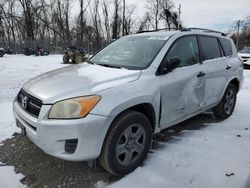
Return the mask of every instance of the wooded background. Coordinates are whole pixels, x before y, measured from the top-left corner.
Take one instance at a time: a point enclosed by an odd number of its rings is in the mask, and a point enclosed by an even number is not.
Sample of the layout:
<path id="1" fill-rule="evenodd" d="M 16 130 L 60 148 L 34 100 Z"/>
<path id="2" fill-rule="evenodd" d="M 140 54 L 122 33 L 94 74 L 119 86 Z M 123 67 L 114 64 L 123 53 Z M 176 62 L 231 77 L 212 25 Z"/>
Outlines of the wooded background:
<path id="1" fill-rule="evenodd" d="M 122 36 L 144 30 L 158 29 L 162 27 L 169 29 L 178 27 L 178 15 L 177 8 L 172 0 L 147 0 L 145 10 L 140 18 L 136 12 L 136 5 L 127 3 L 126 0 L 0 0 L 0 47 L 11 48 L 18 53 L 22 52 L 24 47 L 32 48 L 41 47 L 49 50 L 54 53 L 63 52 L 67 46 L 74 45 L 88 49 L 92 52 L 96 51 L 112 41 Z M 246 25 L 244 33 L 240 39 L 243 47 L 246 41 L 249 42 L 250 30 Z M 79 8 L 77 13 L 72 7 L 77 5 Z M 180 27 L 183 25 L 180 22 Z"/>

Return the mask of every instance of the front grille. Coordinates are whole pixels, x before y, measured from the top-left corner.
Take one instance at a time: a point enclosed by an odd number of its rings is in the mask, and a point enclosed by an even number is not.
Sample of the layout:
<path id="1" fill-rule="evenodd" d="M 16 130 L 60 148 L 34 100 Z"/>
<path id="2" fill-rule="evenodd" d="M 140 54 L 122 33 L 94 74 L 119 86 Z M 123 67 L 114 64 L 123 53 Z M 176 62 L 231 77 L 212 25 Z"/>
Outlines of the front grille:
<path id="1" fill-rule="evenodd" d="M 250 60 L 250 57 L 248 57 L 242 56 L 242 58 L 244 62 L 248 61 L 249 58 Z"/>
<path id="2" fill-rule="evenodd" d="M 78 142 L 78 139 L 68 139 L 70 140 L 66 140 L 65 143 L 65 152 L 72 154 L 75 152 Z"/>
<path id="3" fill-rule="evenodd" d="M 17 100 L 22 109 L 24 110 L 31 115 L 37 118 L 39 115 L 42 105 L 42 101 L 28 94 L 22 90 L 18 93 Z"/>

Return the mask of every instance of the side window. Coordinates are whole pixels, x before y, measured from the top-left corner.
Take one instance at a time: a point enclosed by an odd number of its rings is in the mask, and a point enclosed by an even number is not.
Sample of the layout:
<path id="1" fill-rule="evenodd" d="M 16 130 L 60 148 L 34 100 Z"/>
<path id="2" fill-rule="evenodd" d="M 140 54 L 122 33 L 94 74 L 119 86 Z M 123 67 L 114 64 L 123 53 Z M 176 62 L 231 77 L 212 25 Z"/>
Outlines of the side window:
<path id="1" fill-rule="evenodd" d="M 233 52 L 231 41 L 228 39 L 223 38 L 219 38 L 220 43 L 221 43 L 224 50 L 225 55 L 228 56 L 232 56 Z"/>
<path id="2" fill-rule="evenodd" d="M 191 65 L 199 63 L 199 57 L 198 46 L 197 41 L 195 36 L 187 36 L 189 37 L 184 37 L 179 39 L 173 44 L 171 48 L 168 52 L 166 58 L 169 59 L 177 57 L 181 60 L 181 65 L 180 63 L 179 67 L 182 67 Z"/>
<path id="3" fill-rule="evenodd" d="M 202 61 L 218 58 L 222 57 L 221 56 L 220 48 L 218 43 L 217 38 L 213 37 L 203 36 L 198 36 L 199 40 L 201 52 Z"/>

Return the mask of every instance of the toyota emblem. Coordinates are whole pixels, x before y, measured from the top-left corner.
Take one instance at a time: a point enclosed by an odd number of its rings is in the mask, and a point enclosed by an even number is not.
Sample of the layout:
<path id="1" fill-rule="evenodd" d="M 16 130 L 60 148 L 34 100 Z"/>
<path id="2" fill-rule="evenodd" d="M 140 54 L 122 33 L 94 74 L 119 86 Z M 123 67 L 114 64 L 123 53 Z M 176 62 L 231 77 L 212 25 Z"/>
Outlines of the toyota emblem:
<path id="1" fill-rule="evenodd" d="M 22 103 L 21 104 L 24 109 L 28 108 L 27 107 L 28 99 L 26 96 L 22 98 Z"/>

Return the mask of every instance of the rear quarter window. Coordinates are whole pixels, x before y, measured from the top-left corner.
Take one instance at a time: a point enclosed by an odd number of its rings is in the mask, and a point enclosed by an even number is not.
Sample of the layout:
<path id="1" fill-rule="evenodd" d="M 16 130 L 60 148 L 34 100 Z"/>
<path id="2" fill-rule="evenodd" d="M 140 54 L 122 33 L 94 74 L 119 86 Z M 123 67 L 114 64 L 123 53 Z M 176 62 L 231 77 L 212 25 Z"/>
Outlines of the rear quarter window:
<path id="1" fill-rule="evenodd" d="M 223 38 L 219 38 L 219 40 L 223 48 L 224 52 L 226 56 L 232 56 L 233 55 L 233 51 L 231 41 L 228 39 Z"/>
<path id="2" fill-rule="evenodd" d="M 218 58 L 222 57 L 221 56 L 221 54 L 219 44 L 217 38 L 208 36 L 198 36 L 199 42 L 201 53 L 201 57 L 202 61 Z"/>

